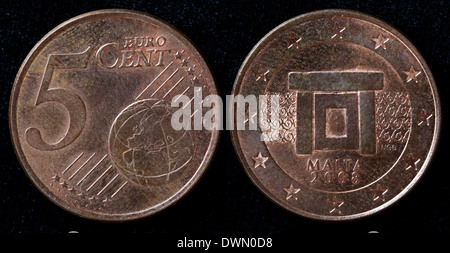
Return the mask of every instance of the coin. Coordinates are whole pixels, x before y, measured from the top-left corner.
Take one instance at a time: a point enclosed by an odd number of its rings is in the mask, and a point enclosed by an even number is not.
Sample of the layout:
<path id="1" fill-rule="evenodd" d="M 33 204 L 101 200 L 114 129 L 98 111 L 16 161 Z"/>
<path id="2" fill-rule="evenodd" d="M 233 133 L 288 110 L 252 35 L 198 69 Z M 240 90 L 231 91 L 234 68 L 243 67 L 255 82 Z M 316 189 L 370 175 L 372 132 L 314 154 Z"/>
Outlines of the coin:
<path id="1" fill-rule="evenodd" d="M 391 205 L 411 189 L 425 171 L 436 147 L 440 123 L 440 108 L 436 86 L 430 71 L 421 55 L 402 34 L 383 21 L 362 13 L 346 10 L 323 10 L 298 16 L 280 25 L 266 35 L 252 50 L 241 67 L 234 84 L 232 95 L 246 98 L 252 95 L 264 98 L 257 112 L 248 109 L 238 113 L 236 103 L 229 106 L 230 111 L 235 110 L 229 117 L 233 142 L 239 158 L 247 174 L 257 187 L 274 202 L 293 212 L 306 217 L 323 220 L 349 220 L 370 215 Z M 258 130 L 250 130 L 250 121 L 259 117 Z M 245 124 L 245 130 L 236 129 L 238 123 Z"/>
<path id="2" fill-rule="evenodd" d="M 174 130 L 170 122 L 177 109 L 170 104 L 180 93 L 192 98 L 195 87 L 201 87 L 204 96 L 217 93 L 213 77 L 199 52 L 186 37 L 166 23 L 154 17 L 142 13 L 125 10 L 100 10 L 77 16 L 59 25 L 39 41 L 26 58 L 17 75 L 12 91 L 10 103 L 10 129 L 15 150 L 23 168 L 31 180 L 44 195 L 61 207 L 80 216 L 96 220 L 119 221 L 141 218 L 158 212 L 173 204 L 188 192 L 201 177 L 209 163 L 218 140 L 218 129 L 194 131 L 189 129 Z M 189 101 L 184 107 L 190 109 L 193 103 Z M 192 113 L 201 114 L 203 110 Z"/>

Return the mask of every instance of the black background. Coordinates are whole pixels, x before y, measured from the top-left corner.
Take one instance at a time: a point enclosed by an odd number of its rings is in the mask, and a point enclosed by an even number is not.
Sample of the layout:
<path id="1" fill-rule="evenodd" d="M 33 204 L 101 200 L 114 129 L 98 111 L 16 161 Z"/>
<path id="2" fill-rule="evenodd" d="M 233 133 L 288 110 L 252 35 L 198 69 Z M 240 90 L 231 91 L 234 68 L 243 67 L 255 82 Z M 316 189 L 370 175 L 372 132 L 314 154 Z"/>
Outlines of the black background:
<path id="1" fill-rule="evenodd" d="M 29 51 L 49 31 L 61 23 L 75 16 L 90 11 L 109 8 L 119 8 L 136 10 L 159 17 L 180 30 L 194 43 L 206 59 L 215 78 L 219 92 L 223 96 L 230 94 L 235 77 L 244 59 L 256 43 L 266 34 L 284 21 L 310 11 L 331 8 L 341 8 L 361 11 L 382 19 L 406 35 L 421 53 L 433 73 L 440 94 L 443 116 L 447 112 L 449 89 L 449 1 L 313 1 L 131 1 L 40 1 L 26 2 L 17 0 L 0 3 L 0 81 L 0 233 L 67 233 L 74 230 L 82 234 L 91 233 L 149 233 L 155 238 L 166 238 L 174 248 L 177 240 L 187 236 L 199 239 L 214 236 L 284 236 L 294 236 L 306 234 L 338 235 L 347 234 L 365 234 L 371 231 L 387 234 L 438 232 L 448 232 L 450 223 L 450 177 L 447 154 L 449 150 L 445 117 L 442 122 L 440 142 L 433 160 L 426 172 L 411 192 L 406 195 L 390 207 L 369 217 L 346 222 L 327 222 L 314 220 L 295 215 L 273 203 L 252 184 L 238 161 L 228 131 L 223 131 L 215 156 L 202 179 L 189 194 L 168 209 L 145 219 L 123 223 L 104 223 L 81 218 L 65 211 L 51 202 L 34 187 L 21 168 L 13 150 L 9 134 L 8 119 L 9 96 L 17 72 Z M 286 241 L 295 244 L 295 239 Z"/>

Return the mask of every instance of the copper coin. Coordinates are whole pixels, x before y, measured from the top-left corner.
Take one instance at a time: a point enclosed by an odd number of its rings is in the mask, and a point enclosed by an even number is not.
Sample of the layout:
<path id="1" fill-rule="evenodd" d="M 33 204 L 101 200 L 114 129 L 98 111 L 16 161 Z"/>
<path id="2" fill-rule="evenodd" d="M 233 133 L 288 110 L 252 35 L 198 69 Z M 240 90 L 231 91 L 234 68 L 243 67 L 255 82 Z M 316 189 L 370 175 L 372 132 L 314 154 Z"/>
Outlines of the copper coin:
<path id="1" fill-rule="evenodd" d="M 248 129 L 251 120 L 255 121 L 258 116 L 247 108 L 241 121 L 246 124 L 244 130 L 232 129 L 232 139 L 240 159 L 248 175 L 261 191 L 276 203 L 293 212 L 311 218 L 326 220 L 348 220 L 373 214 L 392 204 L 410 190 L 423 174 L 429 163 L 436 146 L 440 123 L 440 108 L 436 86 L 429 69 L 419 53 L 404 36 L 384 22 L 362 13 L 344 10 L 323 10 L 296 17 L 280 25 L 270 32 L 254 47 L 240 69 L 233 88 L 233 96 L 266 95 L 266 103 L 262 103 L 257 112 L 260 118 L 257 131 Z M 239 122 L 238 111 L 230 117 L 233 127 Z M 276 112 L 277 118 L 271 118 Z"/>
<path id="2" fill-rule="evenodd" d="M 31 51 L 20 68 L 13 87 L 10 104 L 10 128 L 15 150 L 24 170 L 36 186 L 51 200 L 65 209 L 78 215 L 96 220 L 119 221 L 140 218 L 161 211 L 178 200 L 188 192 L 203 174 L 210 161 L 218 139 L 218 131 L 173 130 L 171 119 L 176 109 L 170 105 L 176 95 L 182 94 L 192 97 L 195 87 L 202 87 L 203 96 L 217 93 L 212 76 L 203 58 L 186 37 L 163 21 L 145 14 L 126 10 L 101 10 L 80 15 L 61 24 L 45 36 Z"/>

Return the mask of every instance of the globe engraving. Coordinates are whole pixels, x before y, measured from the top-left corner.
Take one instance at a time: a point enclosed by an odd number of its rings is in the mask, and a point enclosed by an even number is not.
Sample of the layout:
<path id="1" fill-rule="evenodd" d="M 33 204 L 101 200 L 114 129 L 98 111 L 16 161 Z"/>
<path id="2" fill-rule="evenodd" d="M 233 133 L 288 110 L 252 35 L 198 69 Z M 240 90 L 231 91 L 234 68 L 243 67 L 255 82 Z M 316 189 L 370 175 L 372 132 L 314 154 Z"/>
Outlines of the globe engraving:
<path id="1" fill-rule="evenodd" d="M 144 99 L 136 102 L 130 105 L 121 112 L 117 117 L 112 126 L 109 138 L 109 149 L 112 160 L 116 168 L 124 175 L 134 183 L 145 186 L 154 186 L 169 183 L 181 176 L 184 171 L 188 168 L 189 163 L 193 158 L 195 147 L 190 131 L 180 130 L 174 130 L 171 125 L 171 117 L 176 108 L 172 108 L 168 102 L 152 99 Z"/>

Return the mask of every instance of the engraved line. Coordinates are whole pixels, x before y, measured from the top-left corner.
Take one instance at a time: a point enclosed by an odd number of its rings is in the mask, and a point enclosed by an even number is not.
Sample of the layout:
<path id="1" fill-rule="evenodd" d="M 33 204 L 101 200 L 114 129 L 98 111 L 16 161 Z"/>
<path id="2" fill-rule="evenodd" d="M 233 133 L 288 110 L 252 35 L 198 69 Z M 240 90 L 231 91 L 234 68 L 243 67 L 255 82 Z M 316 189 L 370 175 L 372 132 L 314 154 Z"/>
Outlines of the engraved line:
<path id="1" fill-rule="evenodd" d="M 105 186 L 97 193 L 97 197 L 98 196 L 112 183 L 119 175 L 120 174 L 116 174 Z"/>
<path id="2" fill-rule="evenodd" d="M 152 95 L 151 93 L 151 97 L 153 97 L 153 95 L 155 95 L 161 88 L 162 87 L 166 84 L 168 80 L 172 78 L 179 70 L 179 68 L 178 68 L 162 83 L 153 93 Z"/>
<path id="3" fill-rule="evenodd" d="M 174 86 L 162 97 L 164 98 L 179 84 L 185 77 L 184 75 L 182 78 L 178 80 Z"/>
<path id="4" fill-rule="evenodd" d="M 192 114 L 190 118 L 194 117 L 194 115 L 200 110 L 198 109 L 196 110 L 195 110 L 193 114 Z"/>
<path id="5" fill-rule="evenodd" d="M 179 98 L 186 93 L 187 90 L 189 90 L 190 86 L 189 86 L 179 95 L 178 96 L 173 102 L 176 103 L 174 102 L 178 101 Z"/>
<path id="6" fill-rule="evenodd" d="M 190 103 L 194 100 L 194 96 L 192 99 L 190 99 L 188 103 L 185 103 L 187 104 L 183 106 L 182 109 L 185 109 L 188 105 L 192 104 Z"/>
<path id="7" fill-rule="evenodd" d="M 62 173 L 63 174 L 67 172 L 67 170 L 71 168 L 72 165 L 73 167 L 73 165 L 84 153 L 83 152 L 76 158 L 75 159 Z"/>
<path id="8" fill-rule="evenodd" d="M 94 157 L 96 153 L 95 152 L 79 167 L 69 178 L 70 181 L 85 165 Z"/>
<path id="9" fill-rule="evenodd" d="M 127 181 L 123 183 L 110 197 L 111 198 L 113 198 L 125 185 L 129 182 Z"/>
<path id="10" fill-rule="evenodd" d="M 193 114 L 192 114 L 190 118 L 192 118 L 200 109 L 201 108 L 197 109 L 196 109 Z M 202 100 L 201 99 L 200 104 L 203 104 L 204 100 Z M 191 101 L 192 101 L 192 100 L 191 99 Z"/>
<path id="11" fill-rule="evenodd" d="M 107 157 L 107 153 L 102 159 L 101 157 L 101 160 L 94 165 L 92 169 L 87 172 L 89 173 L 85 173 L 87 174 L 77 183 L 77 186 L 83 181 L 85 180 L 87 176 L 89 176 L 96 167 Z"/>
<path id="12" fill-rule="evenodd" d="M 169 63 L 163 71 L 159 73 L 151 83 L 134 99 L 137 100 L 152 84 L 168 69 L 173 63 L 173 61 Z"/>
<path id="13" fill-rule="evenodd" d="M 102 178 L 112 167 L 112 165 L 110 165 L 95 181 L 91 184 L 92 185 L 88 187 L 86 191 L 88 191 Z"/>

